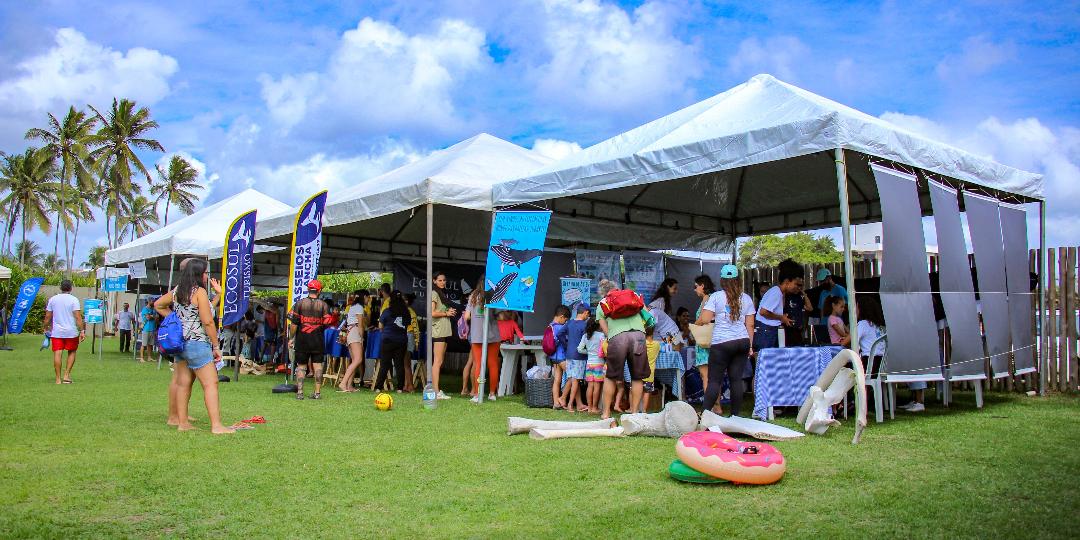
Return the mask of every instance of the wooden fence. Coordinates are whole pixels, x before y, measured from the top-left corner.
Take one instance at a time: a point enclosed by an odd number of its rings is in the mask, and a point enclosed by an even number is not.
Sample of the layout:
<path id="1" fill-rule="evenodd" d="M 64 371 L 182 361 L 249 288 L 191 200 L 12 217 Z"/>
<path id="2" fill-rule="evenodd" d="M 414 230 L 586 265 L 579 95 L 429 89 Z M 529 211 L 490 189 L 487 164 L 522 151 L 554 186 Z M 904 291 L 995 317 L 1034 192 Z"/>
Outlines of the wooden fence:
<path id="1" fill-rule="evenodd" d="M 1038 295 L 1032 295 L 1033 309 L 1032 333 L 1037 336 L 1035 342 L 1048 352 L 1047 391 L 1076 392 L 1080 383 L 1080 336 L 1079 325 L 1080 295 L 1077 278 L 1078 247 L 1060 247 L 1047 249 L 1047 285 L 1044 298 L 1047 317 L 1047 328 L 1042 337 L 1038 337 L 1039 324 Z M 986 389 L 1009 391 L 1039 390 L 1038 372 L 1025 375 L 985 381 Z M 744 287 L 747 292 L 756 298 L 755 283 L 775 283 L 776 268 L 750 268 L 743 273 Z M 878 277 L 881 273 L 878 261 L 855 261 L 855 279 Z M 828 268 L 833 274 L 841 276 L 845 274 L 842 262 L 820 265 L 803 265 L 808 286 L 813 283 L 817 270 L 822 267 Z M 1039 261 L 1038 250 L 1032 249 L 1029 253 L 1029 267 L 1031 272 L 1041 276 L 1043 266 Z M 937 271 L 937 256 L 931 256 L 927 264 L 930 271 Z M 1037 366 L 1041 358 L 1036 350 Z"/>

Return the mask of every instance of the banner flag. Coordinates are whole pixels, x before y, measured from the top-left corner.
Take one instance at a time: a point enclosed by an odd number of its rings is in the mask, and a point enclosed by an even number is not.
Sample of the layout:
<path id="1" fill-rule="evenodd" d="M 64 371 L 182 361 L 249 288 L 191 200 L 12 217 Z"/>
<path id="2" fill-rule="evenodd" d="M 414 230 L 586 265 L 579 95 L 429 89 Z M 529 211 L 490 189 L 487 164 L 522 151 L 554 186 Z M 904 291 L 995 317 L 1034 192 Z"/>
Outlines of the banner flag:
<path id="1" fill-rule="evenodd" d="M 84 321 L 89 324 L 99 324 L 104 322 L 104 313 L 105 307 L 104 300 L 92 298 L 84 299 L 83 306 Z"/>
<path id="2" fill-rule="evenodd" d="M 623 259 L 625 278 L 625 288 L 633 290 L 642 296 L 647 304 L 652 301 L 652 296 L 657 290 L 665 278 L 664 265 L 664 259 L 663 254 L 647 252 L 623 252 Z"/>
<path id="3" fill-rule="evenodd" d="M 103 286 L 103 292 L 124 292 L 127 290 L 128 280 L 128 276 L 126 273 L 122 275 L 106 277 Z"/>
<path id="4" fill-rule="evenodd" d="M 44 280 L 42 277 L 33 277 L 24 281 L 21 285 L 8 322 L 7 333 L 12 334 L 17 334 L 21 333 L 26 319 L 33 305 L 37 295 Z"/>
<path id="5" fill-rule="evenodd" d="M 563 277 L 561 280 L 561 304 L 570 308 L 571 314 L 574 314 L 577 306 L 590 301 L 592 294 L 592 282 L 586 278 L 581 278 Z"/>
<path id="6" fill-rule="evenodd" d="M 599 301 L 599 282 L 606 279 L 614 282 L 616 286 L 621 288 L 620 269 L 620 254 L 616 252 L 580 250 L 575 253 L 578 274 L 589 279 L 592 283 L 590 305 L 595 306 Z"/>
<path id="7" fill-rule="evenodd" d="M 551 211 L 515 211 L 496 211 L 493 223 L 485 273 L 485 293 L 488 306 L 500 309 L 527 312 L 533 312 L 536 288 L 547 231 L 551 216 Z"/>
<path id="8" fill-rule="evenodd" d="M 322 219 L 326 204 L 327 192 L 324 190 L 314 195 L 303 204 L 296 216 L 291 251 L 292 256 L 290 261 L 291 291 L 287 299 L 286 313 L 291 312 L 293 303 L 307 295 L 307 283 L 316 278 L 321 254 L 322 232 Z"/>
<path id="9" fill-rule="evenodd" d="M 222 326 L 227 326 L 240 321 L 248 310 L 252 281 L 254 237 L 256 222 L 256 210 L 252 210 L 237 218 L 229 227 L 225 238 L 221 284 L 222 288 L 219 311 Z"/>

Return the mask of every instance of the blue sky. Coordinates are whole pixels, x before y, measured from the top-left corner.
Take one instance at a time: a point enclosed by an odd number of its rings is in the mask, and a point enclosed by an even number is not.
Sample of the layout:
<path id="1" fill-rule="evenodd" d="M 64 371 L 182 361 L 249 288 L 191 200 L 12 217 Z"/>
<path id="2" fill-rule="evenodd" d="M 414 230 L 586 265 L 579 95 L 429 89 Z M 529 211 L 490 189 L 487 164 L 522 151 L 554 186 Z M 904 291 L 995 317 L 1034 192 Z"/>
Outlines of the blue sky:
<path id="1" fill-rule="evenodd" d="M 440 2 L 187 2 L 171 6 L 147 2 L 50 1 L 0 6 L 0 150 L 22 151 L 25 129 L 43 124 L 46 112 L 62 113 L 69 104 L 106 106 L 112 96 L 130 97 L 149 107 L 162 126 L 157 135 L 168 151 L 194 159 L 207 183 L 204 205 L 252 186 L 293 205 L 318 186 L 336 190 L 483 131 L 558 157 L 731 87 L 762 71 L 859 109 L 1014 166 L 1047 174 L 1050 245 L 1076 244 L 1080 230 L 1080 4 L 971 2 L 606 2 L 567 0 L 491 2 L 449 0 Z M 90 243 L 104 242 L 103 226 L 94 223 L 83 236 L 79 263 Z M 51 239 L 34 238 L 51 249 Z"/>

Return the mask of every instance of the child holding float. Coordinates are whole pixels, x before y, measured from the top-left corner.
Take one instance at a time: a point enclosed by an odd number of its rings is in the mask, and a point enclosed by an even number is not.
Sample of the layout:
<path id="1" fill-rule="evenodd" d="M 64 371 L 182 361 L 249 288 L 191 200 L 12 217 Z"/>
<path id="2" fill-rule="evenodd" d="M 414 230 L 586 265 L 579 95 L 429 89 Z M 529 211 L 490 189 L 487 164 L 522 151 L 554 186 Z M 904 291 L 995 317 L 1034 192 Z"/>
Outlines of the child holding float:
<path id="1" fill-rule="evenodd" d="M 585 380 L 587 385 L 586 396 L 587 405 L 589 413 L 598 414 L 600 410 L 600 401 L 606 370 L 606 364 L 601 356 L 601 352 L 605 338 L 604 332 L 599 331 L 599 324 L 595 318 L 590 316 L 586 323 L 586 330 L 577 346 L 578 352 L 587 355 L 585 374 Z"/>

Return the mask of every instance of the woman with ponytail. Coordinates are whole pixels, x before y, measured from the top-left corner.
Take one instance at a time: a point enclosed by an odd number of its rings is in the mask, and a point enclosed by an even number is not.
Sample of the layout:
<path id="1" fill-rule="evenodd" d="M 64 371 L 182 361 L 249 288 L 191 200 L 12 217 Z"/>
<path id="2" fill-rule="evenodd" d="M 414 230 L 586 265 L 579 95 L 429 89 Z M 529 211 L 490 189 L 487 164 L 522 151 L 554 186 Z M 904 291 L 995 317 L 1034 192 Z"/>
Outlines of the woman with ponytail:
<path id="1" fill-rule="evenodd" d="M 719 400 L 723 378 L 727 374 L 731 392 L 731 411 L 734 416 L 740 415 L 743 396 L 743 373 L 752 351 L 750 337 L 754 332 L 754 307 L 752 299 L 745 293 L 735 265 L 727 264 L 720 271 L 720 289 L 708 297 L 696 324 L 701 325 L 715 323 L 709 349 L 708 378 L 705 396 L 704 408 L 720 414 Z"/>

